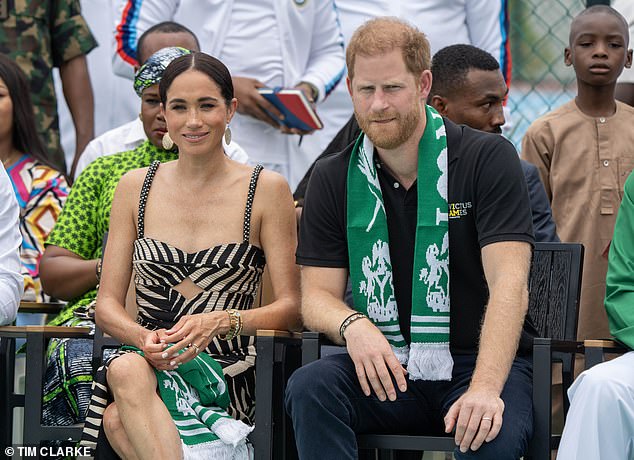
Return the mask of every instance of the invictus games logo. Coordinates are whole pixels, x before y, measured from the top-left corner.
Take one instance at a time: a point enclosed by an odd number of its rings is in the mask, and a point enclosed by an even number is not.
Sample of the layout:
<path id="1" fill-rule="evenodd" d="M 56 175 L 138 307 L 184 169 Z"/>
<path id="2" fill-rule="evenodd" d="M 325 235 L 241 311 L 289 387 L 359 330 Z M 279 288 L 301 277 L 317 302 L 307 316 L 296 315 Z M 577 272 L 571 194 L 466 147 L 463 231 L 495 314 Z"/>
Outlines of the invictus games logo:
<path id="1" fill-rule="evenodd" d="M 451 220 L 451 218 L 460 218 L 463 216 L 467 216 L 469 211 L 472 207 L 472 202 L 466 202 L 462 203 L 458 202 L 459 203 L 449 203 L 448 210 L 448 216 Z"/>

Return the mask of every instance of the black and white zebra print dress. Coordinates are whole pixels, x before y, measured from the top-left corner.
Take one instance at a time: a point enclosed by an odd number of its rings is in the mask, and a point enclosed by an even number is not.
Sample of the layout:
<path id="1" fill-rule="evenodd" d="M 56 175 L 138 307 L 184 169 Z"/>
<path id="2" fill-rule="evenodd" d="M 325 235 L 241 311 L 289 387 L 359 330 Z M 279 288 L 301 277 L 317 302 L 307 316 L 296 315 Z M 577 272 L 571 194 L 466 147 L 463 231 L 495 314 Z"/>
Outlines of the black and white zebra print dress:
<path id="1" fill-rule="evenodd" d="M 230 309 L 247 310 L 253 307 L 265 265 L 264 251 L 249 242 L 251 210 L 258 178 L 263 166 L 256 166 L 251 177 L 245 211 L 242 242 L 223 244 L 189 254 L 169 244 L 145 236 L 144 215 L 147 199 L 153 178 L 160 163 L 156 161 L 149 167 L 141 192 L 138 221 L 138 237 L 134 242 L 133 264 L 138 312 L 136 322 L 149 329 L 171 328 L 182 316 Z M 228 411 L 230 415 L 249 424 L 254 424 L 255 402 L 255 345 L 253 337 L 240 336 L 230 341 L 223 341 L 214 337 L 205 351 L 221 364 L 227 383 L 231 401 Z M 107 387 L 106 377 L 107 365 L 121 355 L 117 353 L 108 359 L 104 367 L 98 371 L 93 384 L 93 394 L 87 414 L 82 444 L 95 446 L 103 412 L 112 398 Z M 187 278 L 203 290 L 188 300 L 174 288 Z"/>

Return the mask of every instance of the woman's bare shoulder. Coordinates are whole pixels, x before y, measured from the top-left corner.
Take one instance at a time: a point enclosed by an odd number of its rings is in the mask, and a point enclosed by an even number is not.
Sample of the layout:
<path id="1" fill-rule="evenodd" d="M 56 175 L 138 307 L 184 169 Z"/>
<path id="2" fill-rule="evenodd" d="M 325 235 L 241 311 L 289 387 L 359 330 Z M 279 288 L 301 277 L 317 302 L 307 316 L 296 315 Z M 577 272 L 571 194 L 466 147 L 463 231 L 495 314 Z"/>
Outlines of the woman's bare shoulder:
<path id="1" fill-rule="evenodd" d="M 276 172 L 264 169 L 260 173 L 258 181 L 257 191 L 267 195 L 270 194 L 276 196 L 285 196 L 291 194 L 289 185 L 286 179 L 280 174 Z"/>
<path id="2" fill-rule="evenodd" d="M 122 194 L 128 199 L 138 201 L 138 197 L 149 168 L 145 167 L 128 171 L 122 176 L 117 185 L 117 193 Z"/>

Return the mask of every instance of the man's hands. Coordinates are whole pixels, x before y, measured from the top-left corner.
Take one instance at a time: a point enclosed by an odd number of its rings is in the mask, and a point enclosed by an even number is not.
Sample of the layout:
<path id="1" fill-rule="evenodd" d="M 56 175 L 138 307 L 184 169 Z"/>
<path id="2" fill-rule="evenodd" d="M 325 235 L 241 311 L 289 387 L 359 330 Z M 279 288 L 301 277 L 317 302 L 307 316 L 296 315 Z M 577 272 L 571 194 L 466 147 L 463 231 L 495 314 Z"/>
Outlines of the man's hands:
<path id="1" fill-rule="evenodd" d="M 258 92 L 258 88 L 267 87 L 263 83 L 256 79 L 244 77 L 233 77 L 234 94 L 238 101 L 237 111 L 242 114 L 255 118 L 279 130 L 285 134 L 293 134 L 304 135 L 312 133 L 314 131 L 303 131 L 293 128 L 289 128 L 279 123 L 276 119 L 283 119 L 283 115 L 269 102 Z M 304 92 L 309 101 L 313 102 L 312 90 L 306 83 L 301 83 L 295 87 Z"/>
<path id="2" fill-rule="evenodd" d="M 403 392 L 407 390 L 406 371 L 395 356 L 388 342 L 379 329 L 366 319 L 360 319 L 350 324 L 344 333 L 349 354 L 354 363 L 358 379 L 363 392 L 366 396 L 370 396 L 372 389 L 380 401 L 388 399 L 392 401 L 396 400 L 396 392 L 392 380 L 393 375 L 399 390 Z"/>
<path id="3" fill-rule="evenodd" d="M 504 403 L 496 392 L 490 390 L 469 388 L 450 408 L 445 417 L 445 432 L 450 433 L 455 427 L 455 442 L 463 453 L 470 449 L 474 451 L 481 447 L 482 443 L 492 441 L 499 433 L 503 421 Z"/>
<path id="4" fill-rule="evenodd" d="M 382 402 L 388 399 L 392 401 L 396 400 L 396 391 L 392 379 L 392 375 L 401 392 L 407 391 L 407 372 L 397 359 L 384 335 L 369 320 L 357 320 L 349 325 L 344 334 L 349 354 L 355 365 L 358 380 L 365 395 L 370 397 L 372 390 Z M 484 388 L 469 388 L 451 407 L 445 417 L 445 430 L 448 434 L 455 429 L 455 442 L 462 452 L 479 449 L 484 442 L 490 442 L 499 434 L 503 421 L 504 403 L 497 392 Z"/>

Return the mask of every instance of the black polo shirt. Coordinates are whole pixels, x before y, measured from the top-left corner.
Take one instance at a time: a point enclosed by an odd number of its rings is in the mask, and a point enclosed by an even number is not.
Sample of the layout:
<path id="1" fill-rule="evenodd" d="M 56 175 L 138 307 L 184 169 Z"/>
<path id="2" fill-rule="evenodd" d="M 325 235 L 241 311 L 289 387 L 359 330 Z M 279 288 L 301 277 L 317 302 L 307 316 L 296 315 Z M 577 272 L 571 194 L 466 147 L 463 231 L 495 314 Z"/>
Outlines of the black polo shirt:
<path id="1" fill-rule="evenodd" d="M 517 153 L 511 143 L 501 136 L 487 133 L 456 125 L 445 118 L 448 150 L 448 176 L 451 317 L 450 342 L 452 353 L 477 353 L 480 328 L 488 298 L 488 291 L 481 260 L 481 248 L 487 244 L 503 241 L 523 241 L 533 243 L 532 220 L 526 185 Z M 346 233 L 346 187 L 347 171 L 352 149 L 351 145 L 342 152 L 325 157 L 316 163 L 307 188 L 301 222 L 296 260 L 301 265 L 324 267 L 348 268 L 348 251 Z M 398 307 L 400 327 L 406 341 L 410 341 L 411 295 L 417 207 L 417 181 L 407 190 L 382 167 L 376 154 L 378 174 L 386 210 L 395 295 Z M 534 329 L 527 322 L 520 346 L 521 354 L 529 352 Z"/>

